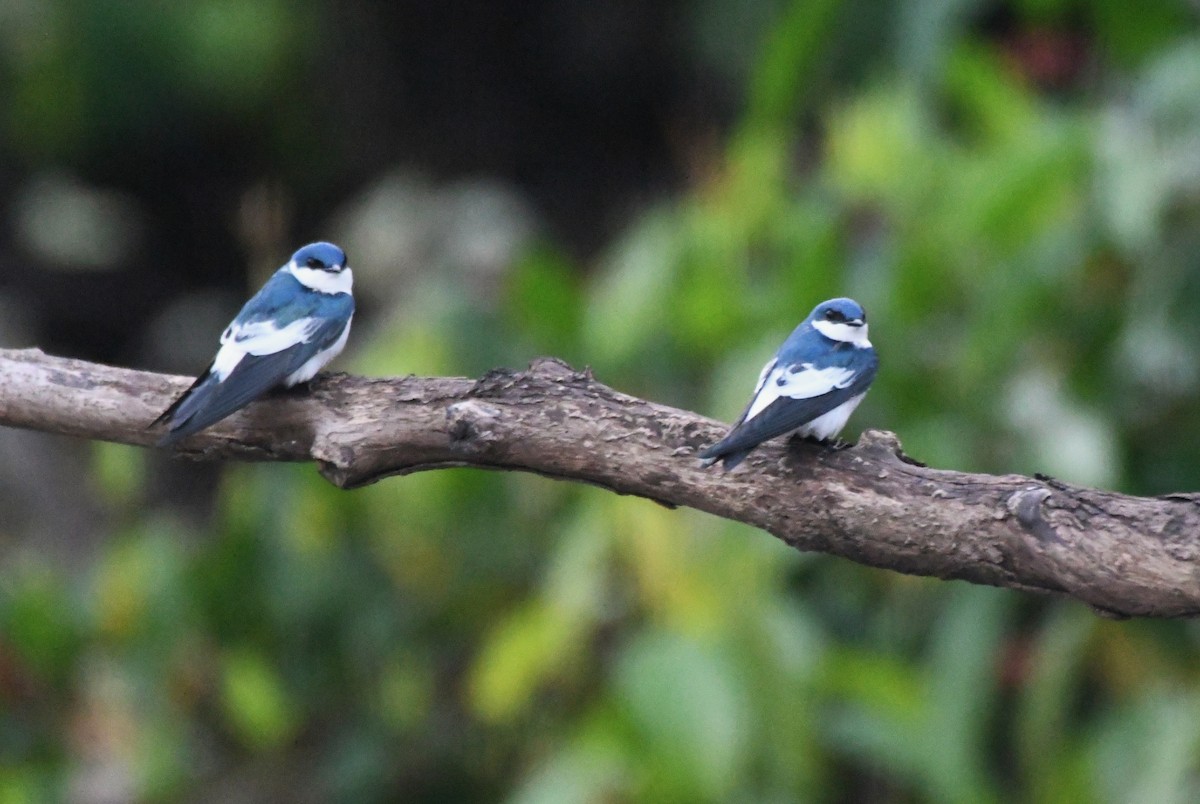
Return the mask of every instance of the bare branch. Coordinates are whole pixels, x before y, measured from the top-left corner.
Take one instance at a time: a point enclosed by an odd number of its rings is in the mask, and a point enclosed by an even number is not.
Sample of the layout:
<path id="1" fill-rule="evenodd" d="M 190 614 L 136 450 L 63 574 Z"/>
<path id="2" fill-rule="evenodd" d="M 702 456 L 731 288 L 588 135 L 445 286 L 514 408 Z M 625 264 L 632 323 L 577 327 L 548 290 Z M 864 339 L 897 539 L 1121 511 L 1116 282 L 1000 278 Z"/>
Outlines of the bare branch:
<path id="1" fill-rule="evenodd" d="M 755 451 L 742 468 L 730 473 L 698 467 L 696 451 L 721 436 L 726 428 L 714 420 L 621 394 L 556 360 L 542 358 L 525 371 L 494 370 L 480 379 L 319 377 L 308 391 L 291 391 L 266 399 L 182 443 L 179 451 L 204 460 L 316 461 L 323 476 L 341 488 L 354 488 L 393 475 L 453 466 L 526 471 L 648 498 L 669 506 L 687 506 L 764 529 L 798 549 L 824 552 L 902 572 L 1070 596 L 1114 616 L 1183 617 L 1200 613 L 1200 504 L 1189 495 L 1140 498 L 1014 475 L 992 476 L 926 468 L 904 457 L 894 434 L 869 430 L 857 446 L 837 451 L 801 442 L 771 443 Z M 47 356 L 36 350 L 0 350 L 0 424 L 142 446 L 152 445 L 158 433 L 146 427 L 191 380 Z"/>

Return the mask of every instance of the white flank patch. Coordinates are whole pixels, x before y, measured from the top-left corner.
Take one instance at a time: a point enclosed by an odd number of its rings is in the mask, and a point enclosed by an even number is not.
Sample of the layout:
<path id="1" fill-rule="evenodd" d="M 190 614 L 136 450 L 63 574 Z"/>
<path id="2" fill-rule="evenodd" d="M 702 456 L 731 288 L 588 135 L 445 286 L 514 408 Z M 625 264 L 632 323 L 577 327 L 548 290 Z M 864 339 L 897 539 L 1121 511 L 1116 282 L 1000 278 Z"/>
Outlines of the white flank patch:
<path id="1" fill-rule="evenodd" d="M 214 360 L 212 369 L 219 381 L 224 381 L 246 354 L 259 356 L 272 354 L 309 340 L 321 323 L 319 319 L 309 317 L 297 320 L 282 328 L 278 328 L 273 321 L 258 321 L 243 325 L 231 324 L 221 336 L 222 345 Z"/>
<path id="2" fill-rule="evenodd" d="M 296 265 L 294 261 L 290 261 L 283 269 L 295 277 L 302 285 L 312 290 L 331 295 L 343 293 L 348 294 L 352 292 L 353 278 L 351 269 L 347 267 L 336 273 L 323 270 L 304 267 Z"/>
<path id="3" fill-rule="evenodd" d="M 245 351 L 236 343 L 225 343 L 223 338 L 223 344 L 214 359 L 211 370 L 216 375 L 218 382 L 223 382 L 246 355 Z"/>
<path id="4" fill-rule="evenodd" d="M 865 393 L 851 398 L 837 407 L 818 417 L 797 429 L 797 433 L 802 436 L 811 436 L 821 440 L 827 440 L 838 435 L 845 426 L 853 412 L 865 396 Z"/>
<path id="5" fill-rule="evenodd" d="M 755 386 L 754 393 L 757 394 L 761 391 L 767 378 L 777 362 L 777 361 L 774 357 L 769 361 L 768 361 L 762 370 Z"/>
<path id="6" fill-rule="evenodd" d="M 296 320 L 281 328 L 272 320 L 254 322 L 240 326 L 236 325 L 230 327 L 222 337 L 222 343 L 236 343 L 241 350 L 252 355 L 266 355 L 275 353 L 299 343 L 307 342 L 322 323 L 321 319 L 308 317 Z"/>
<path id="7" fill-rule="evenodd" d="M 851 343 L 858 348 L 870 348 L 871 344 L 868 338 L 868 326 L 865 322 L 860 326 L 853 326 L 843 323 L 834 323 L 823 319 L 813 320 L 813 327 L 824 336 L 836 341 Z"/>
<path id="8" fill-rule="evenodd" d="M 289 387 L 311 379 L 321 368 L 343 351 L 348 339 L 352 317 L 347 322 L 336 342 L 326 349 L 317 353 L 283 381 Z"/>
<path id="9" fill-rule="evenodd" d="M 823 395 L 831 391 L 848 386 L 856 375 L 855 370 L 835 366 L 817 370 L 809 363 L 803 363 L 795 373 L 787 366 L 776 367 L 766 374 L 750 408 L 744 418 L 748 421 L 768 407 L 779 398 L 806 399 Z"/>

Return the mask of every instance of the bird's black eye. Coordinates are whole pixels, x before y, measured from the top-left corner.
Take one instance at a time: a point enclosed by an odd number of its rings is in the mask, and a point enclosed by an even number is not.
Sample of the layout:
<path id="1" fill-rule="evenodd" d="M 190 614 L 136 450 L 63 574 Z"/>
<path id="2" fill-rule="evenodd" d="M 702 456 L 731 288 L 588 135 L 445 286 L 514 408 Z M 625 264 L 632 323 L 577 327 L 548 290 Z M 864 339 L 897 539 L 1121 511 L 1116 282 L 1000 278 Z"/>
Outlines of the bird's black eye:
<path id="1" fill-rule="evenodd" d="M 320 259 L 313 257 L 309 257 L 306 262 L 306 267 L 313 269 L 324 269 L 325 267 L 324 263 Z"/>
<path id="2" fill-rule="evenodd" d="M 839 311 L 835 309 L 828 309 L 825 314 L 825 319 L 831 322 L 837 323 L 846 321 L 845 316 Z"/>

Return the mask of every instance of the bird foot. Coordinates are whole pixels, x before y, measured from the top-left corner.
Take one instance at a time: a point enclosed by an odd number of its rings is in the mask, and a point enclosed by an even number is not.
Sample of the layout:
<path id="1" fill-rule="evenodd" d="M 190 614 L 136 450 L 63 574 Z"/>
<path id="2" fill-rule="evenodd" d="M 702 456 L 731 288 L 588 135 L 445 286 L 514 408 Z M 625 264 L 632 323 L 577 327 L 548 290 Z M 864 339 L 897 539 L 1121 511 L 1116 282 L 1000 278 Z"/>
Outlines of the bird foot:
<path id="1" fill-rule="evenodd" d="M 805 435 L 799 439 L 806 443 L 822 447 L 830 451 L 841 451 L 854 445 L 852 443 L 844 441 L 840 438 L 826 439 L 821 439 L 811 435 Z"/>
<path id="2" fill-rule="evenodd" d="M 290 386 L 280 385 L 270 390 L 267 395 L 278 398 L 285 398 L 310 395 L 313 389 L 312 384 L 312 379 L 300 382 Z"/>

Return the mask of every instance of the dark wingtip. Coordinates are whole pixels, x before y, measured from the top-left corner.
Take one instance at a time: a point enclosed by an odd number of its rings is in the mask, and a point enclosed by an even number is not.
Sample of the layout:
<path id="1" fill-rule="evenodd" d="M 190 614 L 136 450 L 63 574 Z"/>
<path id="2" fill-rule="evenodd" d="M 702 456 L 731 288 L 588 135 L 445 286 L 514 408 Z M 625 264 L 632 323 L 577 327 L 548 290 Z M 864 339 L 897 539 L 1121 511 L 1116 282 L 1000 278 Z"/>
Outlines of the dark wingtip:
<path id="1" fill-rule="evenodd" d="M 720 445 L 715 445 L 699 453 L 701 468 L 708 468 L 718 462 L 722 463 L 724 472 L 727 472 L 733 469 L 741 463 L 749 454 L 749 450 L 727 453 L 716 452 L 716 448 Z"/>
<path id="2" fill-rule="evenodd" d="M 165 447 L 171 447 L 190 434 L 176 425 L 172 425 L 168 422 L 168 428 L 156 441 L 155 446 L 162 448 Z M 160 423 L 156 420 L 155 424 Z"/>
<path id="3" fill-rule="evenodd" d="M 161 448 L 171 447 L 179 441 L 181 437 L 177 434 L 173 432 L 168 432 L 160 437 L 156 442 L 154 446 Z"/>
<path id="4" fill-rule="evenodd" d="M 160 426 L 165 426 L 165 430 L 155 442 L 155 447 L 170 447 L 189 434 L 186 428 L 189 420 L 180 421 L 175 419 L 175 414 L 184 397 L 180 397 L 174 404 L 148 425 L 146 429 L 153 429 Z"/>
<path id="5" fill-rule="evenodd" d="M 722 458 L 720 450 L 721 442 L 718 442 L 703 449 L 698 452 L 699 463 L 702 468 L 707 468 L 711 466 Z"/>
<path id="6" fill-rule="evenodd" d="M 171 446 L 190 433 L 183 430 L 191 420 L 193 412 L 184 417 L 176 418 L 181 408 L 199 392 L 212 374 L 212 365 L 208 369 L 195 379 L 189 387 L 172 402 L 170 406 L 148 425 L 147 430 L 160 425 L 166 425 L 168 431 L 162 435 L 156 443 L 158 447 Z"/>
<path id="7" fill-rule="evenodd" d="M 149 425 L 150 428 L 160 425 L 165 425 L 165 430 L 156 442 L 156 447 L 172 447 L 185 438 L 201 430 L 203 426 L 197 427 L 192 414 L 182 419 L 175 416 L 175 410 L 169 410 Z"/>
<path id="8" fill-rule="evenodd" d="M 727 454 L 722 460 L 724 472 L 730 472 L 743 462 L 745 458 L 749 455 L 749 450 Z"/>

